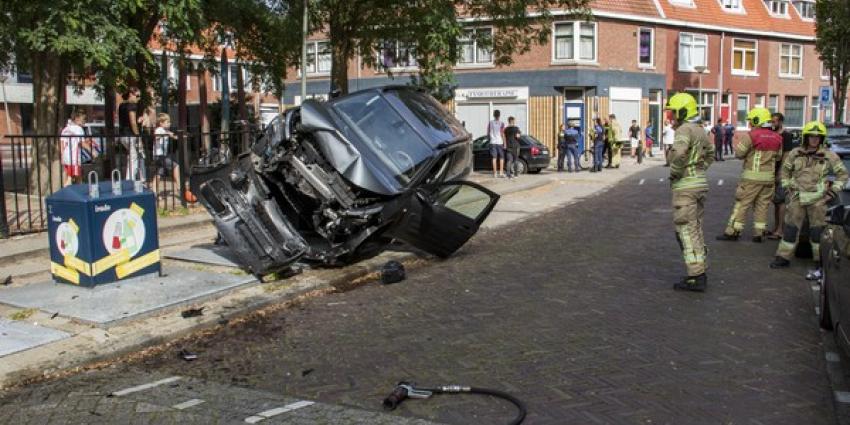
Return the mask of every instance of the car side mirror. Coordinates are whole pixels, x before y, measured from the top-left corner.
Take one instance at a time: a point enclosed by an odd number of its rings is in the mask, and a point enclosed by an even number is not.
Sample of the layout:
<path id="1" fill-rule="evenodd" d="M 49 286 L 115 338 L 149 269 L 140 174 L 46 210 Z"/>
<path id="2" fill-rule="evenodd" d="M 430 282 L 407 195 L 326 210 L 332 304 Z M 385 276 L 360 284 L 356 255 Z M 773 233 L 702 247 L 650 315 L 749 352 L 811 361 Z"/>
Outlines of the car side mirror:
<path id="1" fill-rule="evenodd" d="M 844 205 L 838 205 L 828 209 L 827 214 L 827 223 L 837 225 L 843 225 L 847 224 L 847 219 L 846 209 Z"/>

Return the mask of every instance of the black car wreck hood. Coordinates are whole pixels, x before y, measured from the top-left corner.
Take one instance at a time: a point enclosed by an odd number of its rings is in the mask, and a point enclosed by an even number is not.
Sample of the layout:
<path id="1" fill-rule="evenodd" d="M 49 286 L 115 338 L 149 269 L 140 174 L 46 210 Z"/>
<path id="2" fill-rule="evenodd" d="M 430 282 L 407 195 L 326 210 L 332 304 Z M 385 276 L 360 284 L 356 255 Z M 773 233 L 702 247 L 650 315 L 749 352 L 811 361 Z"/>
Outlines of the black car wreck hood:
<path id="1" fill-rule="evenodd" d="M 454 143 L 466 142 L 471 138 L 460 123 L 428 95 L 408 87 L 391 86 L 378 89 L 363 90 L 330 102 L 304 101 L 299 111 L 301 128 L 314 134 L 317 145 L 330 164 L 351 183 L 359 187 L 380 195 L 396 195 L 404 192 L 407 188 L 442 150 Z M 457 169 L 457 175 L 445 176 L 450 179 L 460 177 L 468 171 Z M 275 140 L 272 136 L 265 140 Z"/>

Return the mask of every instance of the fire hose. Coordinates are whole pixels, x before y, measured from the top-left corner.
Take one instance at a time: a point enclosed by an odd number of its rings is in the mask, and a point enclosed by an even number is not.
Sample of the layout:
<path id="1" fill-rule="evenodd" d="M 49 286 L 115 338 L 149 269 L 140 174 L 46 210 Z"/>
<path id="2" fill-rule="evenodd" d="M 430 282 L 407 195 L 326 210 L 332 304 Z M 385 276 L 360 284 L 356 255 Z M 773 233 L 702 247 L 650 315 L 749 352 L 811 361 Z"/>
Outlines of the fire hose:
<path id="1" fill-rule="evenodd" d="M 426 399 L 435 394 L 452 394 L 465 393 L 487 395 L 499 398 L 508 401 L 517 407 L 518 411 L 517 416 L 508 424 L 513 425 L 518 425 L 523 422 L 527 413 L 526 407 L 522 401 L 507 393 L 497 390 L 457 385 L 449 385 L 433 387 L 416 387 L 416 384 L 407 382 L 399 382 L 390 395 L 384 399 L 383 404 L 384 408 L 388 410 L 395 410 L 406 398 L 421 399 Z"/>

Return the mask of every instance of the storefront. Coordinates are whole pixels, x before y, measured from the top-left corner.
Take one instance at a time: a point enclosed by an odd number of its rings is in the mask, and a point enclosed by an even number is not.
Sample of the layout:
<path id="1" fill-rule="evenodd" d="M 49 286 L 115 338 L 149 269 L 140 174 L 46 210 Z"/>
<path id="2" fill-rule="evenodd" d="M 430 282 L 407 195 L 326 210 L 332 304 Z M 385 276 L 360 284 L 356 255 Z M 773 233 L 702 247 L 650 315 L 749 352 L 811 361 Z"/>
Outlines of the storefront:
<path id="1" fill-rule="evenodd" d="M 486 135 L 487 123 L 491 120 L 494 111 L 499 110 L 501 114 L 501 120 L 506 123 L 509 117 L 514 117 L 521 132 L 525 134 L 528 130 L 528 104 L 529 92 L 528 87 L 502 87 L 500 88 L 479 88 L 459 89 L 455 90 L 455 110 L 457 118 L 463 123 L 465 127 L 475 138 Z"/>

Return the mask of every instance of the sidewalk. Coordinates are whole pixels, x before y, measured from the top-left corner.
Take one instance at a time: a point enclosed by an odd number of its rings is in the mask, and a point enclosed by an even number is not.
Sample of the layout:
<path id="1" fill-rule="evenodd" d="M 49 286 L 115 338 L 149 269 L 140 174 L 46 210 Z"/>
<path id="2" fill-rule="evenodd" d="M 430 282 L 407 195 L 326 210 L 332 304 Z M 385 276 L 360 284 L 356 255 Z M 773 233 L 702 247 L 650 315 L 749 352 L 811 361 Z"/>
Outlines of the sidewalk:
<path id="1" fill-rule="evenodd" d="M 215 232 L 208 215 L 195 215 L 160 219 L 160 237 L 163 247 L 165 276 L 125 282 L 89 289 L 51 283 L 47 274 L 47 242 L 44 234 L 0 241 L 0 274 L 0 280 L 12 273 L 13 283 L 0 289 L 0 388 L 77 371 L 135 353 L 145 348 L 160 345 L 185 335 L 223 326 L 244 316 L 285 307 L 302 298 L 351 289 L 374 277 L 385 261 L 394 260 L 405 262 L 410 272 L 423 260 L 407 250 L 387 251 L 374 258 L 343 268 L 327 269 L 303 267 L 299 274 L 263 284 L 228 263 L 225 258 L 188 258 L 211 243 Z M 548 171 L 511 180 L 476 173 L 469 177 L 503 196 L 486 223 L 483 228 L 500 228 L 601 192 L 637 172 L 663 164 L 657 158 L 639 166 L 627 157 L 621 169 L 594 173 L 560 173 Z M 201 314 L 185 318 L 180 314 L 190 308 L 202 309 Z M 158 349 L 172 350 L 167 344 Z"/>

